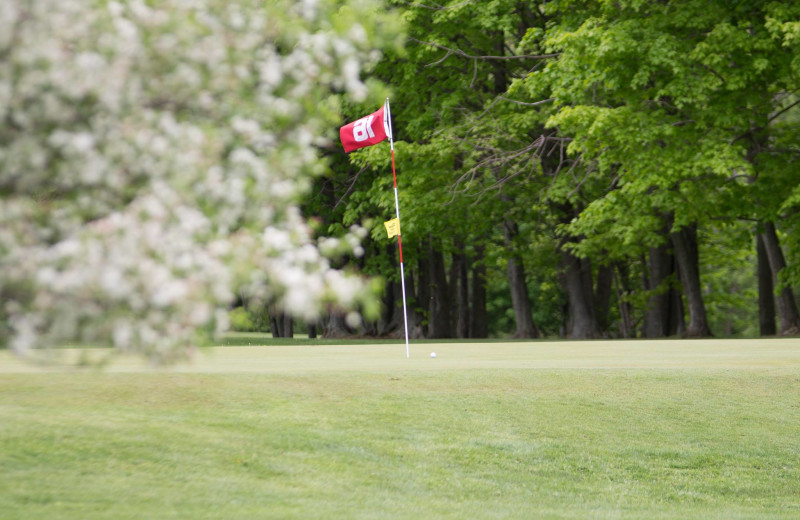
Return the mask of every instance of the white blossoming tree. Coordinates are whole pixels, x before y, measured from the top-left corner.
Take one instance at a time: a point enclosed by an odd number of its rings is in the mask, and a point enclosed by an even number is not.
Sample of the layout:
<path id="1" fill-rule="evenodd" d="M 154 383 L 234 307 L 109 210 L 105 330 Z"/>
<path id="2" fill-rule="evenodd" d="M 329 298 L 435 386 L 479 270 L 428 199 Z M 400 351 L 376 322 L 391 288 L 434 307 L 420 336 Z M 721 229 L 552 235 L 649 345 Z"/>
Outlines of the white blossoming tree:
<path id="1" fill-rule="evenodd" d="M 157 363 L 180 359 L 194 346 L 226 327 L 225 310 L 236 290 L 277 302 L 292 315 L 313 319 L 324 305 L 335 302 L 349 308 L 372 301 L 364 281 L 331 268 L 326 255 L 347 250 L 358 252 L 358 229 L 344 239 L 315 242 L 297 207 L 312 177 L 324 169 L 315 151 L 337 125 L 338 94 L 361 100 L 368 94 L 360 74 L 393 35 L 389 16 L 372 3 L 325 0 L 163 0 L 158 2 L 90 0 L 3 0 L 0 9 L 0 341 L 23 354 L 37 348 L 75 343 L 97 343 L 144 355 Z"/>

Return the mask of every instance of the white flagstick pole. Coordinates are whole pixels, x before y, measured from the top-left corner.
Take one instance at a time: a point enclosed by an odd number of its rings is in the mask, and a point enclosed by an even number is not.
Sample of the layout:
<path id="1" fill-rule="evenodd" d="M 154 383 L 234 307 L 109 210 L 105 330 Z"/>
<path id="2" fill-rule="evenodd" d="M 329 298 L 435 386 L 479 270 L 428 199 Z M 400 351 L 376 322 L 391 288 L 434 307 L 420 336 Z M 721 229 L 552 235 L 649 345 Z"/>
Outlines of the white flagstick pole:
<path id="1" fill-rule="evenodd" d="M 394 192 L 396 212 L 399 227 L 398 240 L 399 253 L 401 276 L 401 282 L 403 302 L 404 328 L 407 360 L 410 356 L 406 295 L 404 276 L 404 266 L 403 262 L 401 233 L 402 229 L 400 222 L 399 203 L 394 154 L 393 139 L 389 99 L 387 98 L 385 102 L 384 115 L 384 127 L 390 142 Z"/>

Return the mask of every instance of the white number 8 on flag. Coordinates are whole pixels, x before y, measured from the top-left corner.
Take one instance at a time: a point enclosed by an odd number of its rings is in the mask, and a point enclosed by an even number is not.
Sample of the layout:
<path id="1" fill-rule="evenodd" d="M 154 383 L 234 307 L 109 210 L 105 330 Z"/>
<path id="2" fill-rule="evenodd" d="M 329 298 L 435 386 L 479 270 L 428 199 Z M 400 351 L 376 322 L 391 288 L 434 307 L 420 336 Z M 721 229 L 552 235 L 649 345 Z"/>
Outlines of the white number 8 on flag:
<path id="1" fill-rule="evenodd" d="M 370 138 L 374 138 L 375 135 L 372 129 L 372 123 L 374 115 L 370 115 L 357 121 L 353 127 L 353 137 L 356 142 L 362 142 Z"/>
<path id="2" fill-rule="evenodd" d="M 372 146 L 386 139 L 390 134 L 390 126 L 387 119 L 385 108 L 389 109 L 386 105 L 374 113 L 359 119 L 340 128 L 339 134 L 345 152 L 348 153 L 354 150 L 367 146 Z"/>

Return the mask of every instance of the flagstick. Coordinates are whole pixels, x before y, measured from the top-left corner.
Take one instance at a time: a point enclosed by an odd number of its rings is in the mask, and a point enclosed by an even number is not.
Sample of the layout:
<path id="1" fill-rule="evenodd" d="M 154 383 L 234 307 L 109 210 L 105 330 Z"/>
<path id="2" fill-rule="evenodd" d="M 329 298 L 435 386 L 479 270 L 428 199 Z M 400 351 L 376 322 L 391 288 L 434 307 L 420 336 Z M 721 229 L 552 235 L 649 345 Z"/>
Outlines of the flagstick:
<path id="1" fill-rule="evenodd" d="M 410 356 L 409 339 L 405 283 L 404 278 L 404 267 L 402 251 L 402 241 L 401 234 L 402 226 L 399 225 L 398 241 L 402 291 L 405 339 L 407 360 Z M 393 181 L 396 212 L 396 217 L 399 224 L 400 220 L 399 204 L 393 142 L 393 133 L 391 127 L 391 118 L 388 97 L 385 106 L 385 117 L 388 122 L 388 135 L 390 143 L 392 167 Z"/>

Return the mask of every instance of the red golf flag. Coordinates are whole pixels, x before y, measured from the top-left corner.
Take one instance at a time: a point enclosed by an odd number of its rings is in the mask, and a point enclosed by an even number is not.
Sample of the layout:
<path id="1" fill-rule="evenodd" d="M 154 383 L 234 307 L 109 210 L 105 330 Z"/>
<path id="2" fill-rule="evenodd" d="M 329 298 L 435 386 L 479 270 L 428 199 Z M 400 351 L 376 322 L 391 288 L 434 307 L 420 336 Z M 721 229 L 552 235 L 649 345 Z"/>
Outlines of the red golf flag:
<path id="1" fill-rule="evenodd" d="M 340 128 L 340 138 L 345 151 L 347 153 L 360 148 L 377 144 L 387 138 L 389 133 L 388 128 L 388 123 L 385 117 L 385 105 L 376 112 L 344 126 Z"/>

